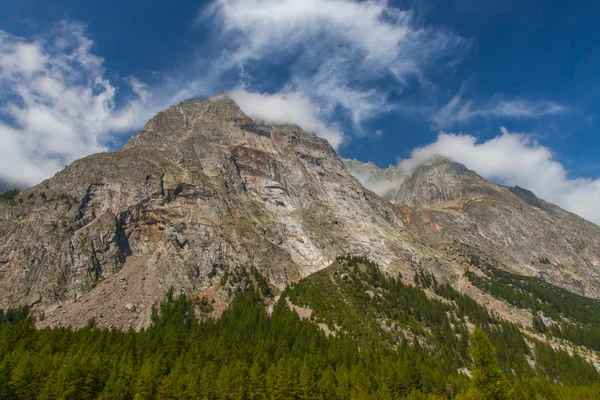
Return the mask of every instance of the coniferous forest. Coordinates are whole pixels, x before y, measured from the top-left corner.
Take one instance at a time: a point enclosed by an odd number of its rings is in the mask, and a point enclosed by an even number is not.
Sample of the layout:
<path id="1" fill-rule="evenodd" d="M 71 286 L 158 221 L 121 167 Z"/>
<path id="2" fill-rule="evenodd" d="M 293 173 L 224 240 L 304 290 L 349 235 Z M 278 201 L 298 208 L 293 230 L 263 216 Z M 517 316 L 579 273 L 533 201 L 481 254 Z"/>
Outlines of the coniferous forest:
<path id="1" fill-rule="evenodd" d="M 36 329 L 26 307 L 0 313 L 0 399 L 415 399 L 600 399 L 599 375 L 595 368 L 583 359 L 554 349 L 540 341 L 534 343 L 532 351 L 517 327 L 497 320 L 471 299 L 423 274 L 414 276 L 416 287 L 385 276 L 368 259 L 344 258 L 330 277 L 338 278 L 343 298 L 335 299 L 335 293 L 323 291 L 318 281 L 324 274 L 301 282 L 283 292 L 268 313 L 265 303 L 272 295 L 261 279 L 243 285 L 230 306 L 219 319 L 198 319 L 193 309 L 198 305 L 184 296 L 175 297 L 172 292 L 154 309 L 150 327 L 137 333 L 95 329 L 91 320 L 88 327 L 78 330 L 64 328 Z M 316 319 L 303 321 L 288 305 L 289 298 L 296 304 L 312 305 Z M 392 320 L 405 329 L 388 329 L 385 336 L 373 322 L 373 316 Z M 336 333 L 327 335 L 314 322 L 330 323 Z M 425 294 L 425 287 L 448 301 L 433 299 Z M 365 294 L 364 288 L 371 288 L 387 296 Z M 343 308 L 357 299 L 352 312 Z M 335 306 L 328 299 L 342 301 Z M 467 321 L 476 328 L 467 330 Z"/>

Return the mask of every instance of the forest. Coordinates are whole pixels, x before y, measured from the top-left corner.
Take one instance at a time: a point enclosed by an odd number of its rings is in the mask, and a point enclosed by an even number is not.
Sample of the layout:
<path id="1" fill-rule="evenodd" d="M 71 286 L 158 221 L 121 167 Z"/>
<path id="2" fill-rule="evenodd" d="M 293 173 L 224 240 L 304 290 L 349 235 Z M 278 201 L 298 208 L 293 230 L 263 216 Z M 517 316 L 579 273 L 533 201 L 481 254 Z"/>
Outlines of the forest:
<path id="1" fill-rule="evenodd" d="M 262 278 L 243 283 L 230 306 L 219 319 L 197 318 L 198 301 L 172 292 L 154 308 L 150 327 L 138 332 L 97 329 L 92 319 L 86 328 L 74 330 L 68 328 L 36 329 L 27 307 L 0 312 L 0 398 L 7 399 L 503 399 L 600 399 L 599 374 L 589 363 L 539 342 L 530 350 L 519 330 L 510 324 L 498 321 L 471 299 L 461 295 L 424 274 L 417 276 L 418 286 L 408 285 L 384 275 L 369 260 L 349 257 L 338 261 L 342 267 L 303 281 L 285 290 L 276 302 Z M 355 294 L 336 299 L 335 292 L 312 293 L 323 288 L 317 280 L 331 272 L 344 285 L 337 290 Z M 406 330 L 391 330 L 379 337 L 380 330 L 372 321 L 373 313 L 394 321 Z M 288 305 L 286 299 L 313 307 L 316 320 L 301 319 Z M 424 287 L 435 290 L 442 297 L 454 300 L 445 302 L 427 297 Z M 327 335 L 316 325 L 316 321 L 328 321 L 335 333 Z M 372 296 L 363 289 L 385 292 L 388 296 Z M 535 369 L 527 362 L 536 358 Z M 476 327 L 467 330 L 466 320 Z M 267 311 L 266 303 L 272 304 L 272 312 Z M 354 311 L 346 310 L 350 300 Z"/>
<path id="2" fill-rule="evenodd" d="M 503 299 L 513 306 L 528 310 L 535 314 L 534 321 L 534 326 L 538 332 L 567 340 L 577 345 L 586 347 L 596 351 L 600 351 L 600 301 L 575 294 L 539 279 L 513 274 L 488 263 L 484 263 L 474 257 L 470 262 L 484 271 L 490 278 L 483 278 L 467 270 L 466 276 L 474 285 L 498 298 Z M 547 325 L 544 321 L 544 317 L 554 322 Z"/>

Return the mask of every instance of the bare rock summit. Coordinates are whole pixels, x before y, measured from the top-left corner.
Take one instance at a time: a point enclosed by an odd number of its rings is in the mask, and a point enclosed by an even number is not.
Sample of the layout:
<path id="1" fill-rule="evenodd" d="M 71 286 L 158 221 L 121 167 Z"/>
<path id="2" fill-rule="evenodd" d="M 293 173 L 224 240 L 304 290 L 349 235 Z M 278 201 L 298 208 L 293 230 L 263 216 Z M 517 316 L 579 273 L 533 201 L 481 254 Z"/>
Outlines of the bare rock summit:
<path id="1" fill-rule="evenodd" d="M 373 165 L 361 166 L 356 160 L 350 167 L 365 174 L 374 173 L 373 183 L 385 178 L 387 194 L 384 199 L 359 183 L 326 140 L 292 125 L 271 125 L 252 120 L 225 93 L 206 100 L 190 99 L 157 114 L 117 152 L 96 154 L 76 161 L 50 179 L 19 194 L 14 200 L 0 202 L 0 309 L 23 304 L 31 305 L 39 326 L 83 326 L 93 318 L 95 326 L 140 329 L 149 324 L 152 305 L 171 288 L 176 292 L 210 299 L 215 315 L 227 305 L 240 282 L 228 277 L 244 275 L 236 272 L 252 269 L 264 277 L 275 294 L 287 285 L 330 265 L 336 257 L 349 254 L 368 256 L 394 277 L 400 272 L 408 283 L 420 269 L 434 275 L 440 281 L 449 282 L 483 302 L 487 298 L 474 287 L 460 284 L 474 254 L 520 274 L 540 277 L 586 296 L 600 295 L 600 232 L 597 226 L 544 201 L 524 189 L 503 187 L 489 182 L 459 164 L 440 158 L 424 163 L 409 174 L 399 169 L 380 171 Z"/>

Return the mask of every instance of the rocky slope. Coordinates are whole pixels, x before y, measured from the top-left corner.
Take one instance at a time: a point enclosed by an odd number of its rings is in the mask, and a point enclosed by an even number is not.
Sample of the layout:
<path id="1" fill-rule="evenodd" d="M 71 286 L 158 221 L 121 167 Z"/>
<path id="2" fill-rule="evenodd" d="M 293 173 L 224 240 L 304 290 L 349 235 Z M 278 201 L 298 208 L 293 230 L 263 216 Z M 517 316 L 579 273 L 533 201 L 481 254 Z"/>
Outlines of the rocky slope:
<path id="1" fill-rule="evenodd" d="M 537 197 L 531 192 L 519 187 L 511 188 L 498 185 L 484 179 L 464 166 L 446 158 L 436 157 L 421 165 L 398 181 L 396 189 L 387 193 L 390 201 L 404 208 L 406 228 L 420 238 L 427 246 L 442 250 L 450 256 L 462 256 L 470 254 L 483 255 L 490 263 L 497 263 L 515 273 L 542 278 L 580 294 L 597 297 L 600 293 L 597 283 L 600 278 L 600 227 Z"/>
<path id="2" fill-rule="evenodd" d="M 226 277 L 248 275 L 232 273 L 255 265 L 276 292 L 292 282 L 327 267 L 338 255 L 367 255 L 393 276 L 400 272 L 409 282 L 419 269 L 450 283 L 500 314 L 530 323 L 531 319 L 468 284 L 463 275 L 474 255 L 522 274 L 541 276 L 574 291 L 592 296 L 599 294 L 598 264 L 600 248 L 598 227 L 540 200 L 524 190 L 500 187 L 447 160 L 433 160 L 408 176 L 399 170 L 378 171 L 370 164 L 367 168 L 397 186 L 387 201 L 361 185 L 326 141 L 295 126 L 271 126 L 251 120 L 224 94 L 205 100 L 188 100 L 157 114 L 117 152 L 93 155 L 77 161 L 48 180 L 21 193 L 14 201 L 0 202 L 0 309 L 21 304 L 32 305 L 40 325 L 85 325 L 93 317 L 99 327 L 140 328 L 148 324 L 152 305 L 169 289 L 214 300 L 215 315 L 227 304 L 239 283 Z"/>
<path id="3" fill-rule="evenodd" d="M 408 271 L 416 261 L 444 276 L 458 276 L 454 266 L 424 246 L 414 242 L 393 206 L 366 189 L 351 175 L 326 141 L 295 126 L 269 126 L 259 124 L 244 115 L 228 96 L 221 95 L 208 100 L 188 100 L 158 114 L 118 152 L 97 154 L 75 162 L 52 178 L 20 194 L 16 202 L 0 204 L 0 308 L 23 303 L 33 304 L 36 312 L 45 314 L 42 324 L 82 325 L 93 316 L 101 326 L 141 327 L 147 324 L 151 304 L 161 298 L 168 287 L 189 294 L 208 293 L 217 301 L 227 301 L 227 292 L 219 286 L 224 272 L 255 265 L 274 287 L 283 288 L 286 284 L 325 267 L 341 254 L 367 254 L 387 268 Z"/>

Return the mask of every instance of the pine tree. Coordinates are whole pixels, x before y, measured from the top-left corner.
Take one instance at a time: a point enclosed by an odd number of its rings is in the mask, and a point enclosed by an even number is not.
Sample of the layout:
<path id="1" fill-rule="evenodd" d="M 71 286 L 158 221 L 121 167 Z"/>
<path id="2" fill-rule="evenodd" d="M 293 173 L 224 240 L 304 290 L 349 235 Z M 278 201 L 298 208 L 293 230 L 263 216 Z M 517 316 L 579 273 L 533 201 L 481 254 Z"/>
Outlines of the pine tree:
<path id="1" fill-rule="evenodd" d="M 474 398 L 482 400 L 508 400 L 508 396 L 501 369 L 496 358 L 496 352 L 485 332 L 477 327 L 471 334 L 469 351 L 474 363 L 472 370 L 472 381 Z"/>

